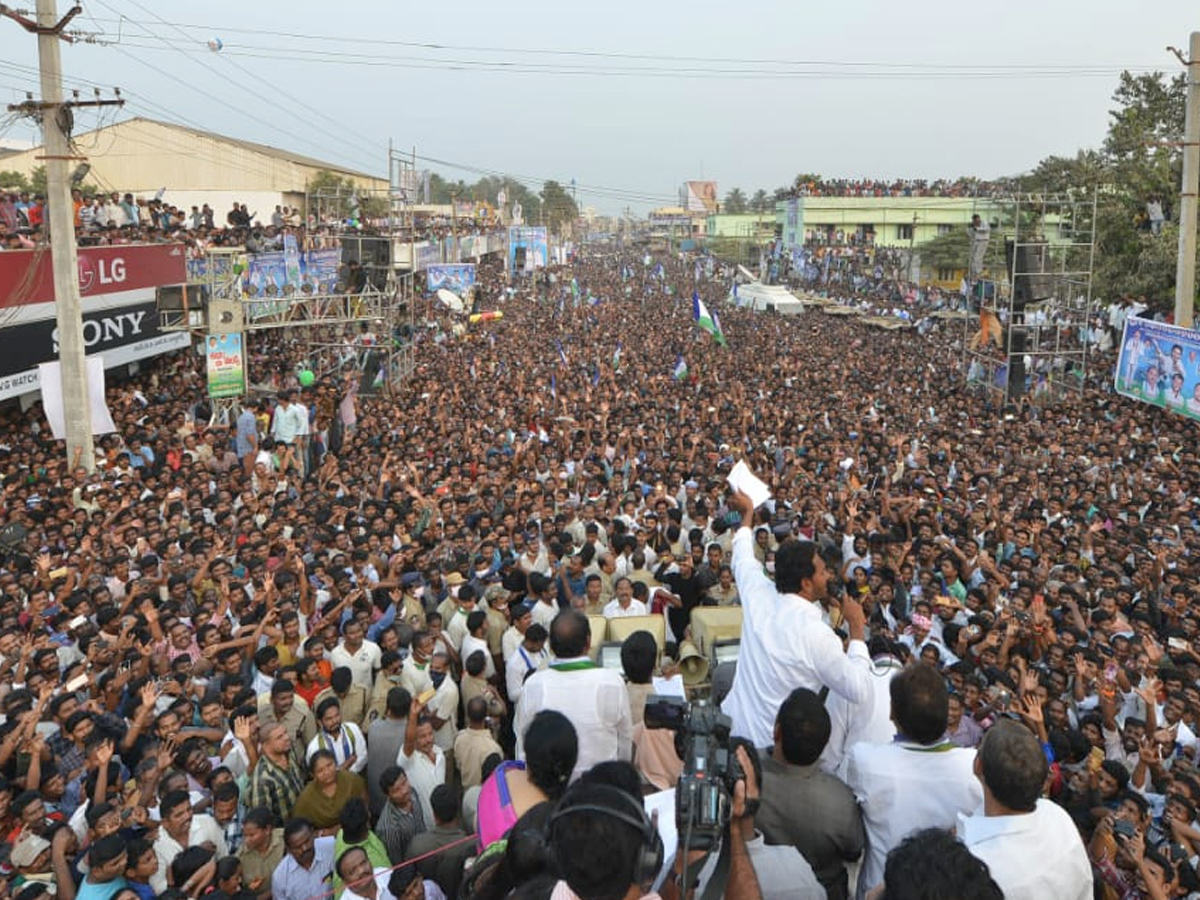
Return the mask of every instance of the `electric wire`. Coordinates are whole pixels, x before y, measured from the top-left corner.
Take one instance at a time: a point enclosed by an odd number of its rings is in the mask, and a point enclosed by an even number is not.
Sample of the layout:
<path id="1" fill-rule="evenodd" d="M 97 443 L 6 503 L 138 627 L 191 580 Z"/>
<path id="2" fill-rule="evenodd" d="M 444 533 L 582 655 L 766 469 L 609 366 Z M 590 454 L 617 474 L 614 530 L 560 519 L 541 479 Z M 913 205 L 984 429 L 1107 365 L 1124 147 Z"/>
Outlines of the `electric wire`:
<path id="1" fill-rule="evenodd" d="M 706 66 L 598 66 L 424 57 L 389 57 L 354 52 L 244 45 L 246 49 L 264 52 L 243 52 L 238 45 L 223 48 L 219 55 L 294 61 L 314 62 L 525 74 L 559 74 L 699 78 L 897 78 L 1046 78 L 1109 77 L 1122 67 L 1093 64 L 996 64 L 900 63 L 854 60 L 801 60 L 736 57 L 705 57 L 536 48 L 480 47 L 362 37 L 348 38 L 263 29 L 229 27 L 218 29 L 229 33 L 264 35 L 299 40 L 406 47 L 465 53 L 512 53 L 558 57 L 666 63 L 703 62 Z M 213 29 L 210 25 L 170 22 L 133 0 L 134 5 L 199 47 L 192 49 L 162 36 L 141 23 L 122 14 L 104 0 L 98 1 L 119 16 L 113 20 L 92 16 L 93 21 L 131 22 L 150 37 L 122 37 L 120 43 L 137 49 L 194 56 L 213 52 L 184 29 Z M 585 196 L 639 203 L 674 203 L 679 199 L 672 195 L 576 183 L 574 189 Z M 505 178 L 533 188 L 551 179 L 510 173 L 437 158 L 420 156 L 422 162 L 491 177 Z M 209 130 L 142 96 L 139 104 L 159 111 L 153 115 L 209 135 Z M 275 102 L 205 63 L 203 68 L 265 103 Z M 336 120 L 286 92 L 275 89 L 292 104 L 341 128 Z M 207 96 L 203 90 L 134 55 L 135 60 L 161 75 Z M 732 69 L 716 67 L 712 64 L 787 68 Z M 263 80 L 248 68 L 235 62 L 233 66 L 253 78 Z M 316 143 L 279 127 L 280 132 L 308 143 Z M 144 146 L 168 149 L 143 139 Z M 267 174 L 242 164 L 243 171 Z M 947 205 L 960 201 L 956 198 L 944 198 Z M 555 179 L 567 190 L 566 179 Z M 239 114 L 252 117 L 233 104 Z"/>
<path id="2" fill-rule="evenodd" d="M 431 164 L 491 177 L 508 178 L 527 187 L 541 188 L 547 180 L 557 180 L 566 190 L 570 187 L 568 179 L 514 174 L 471 164 L 418 155 L 418 159 Z M 648 192 L 580 183 L 575 184 L 578 193 L 599 198 L 630 202 L 666 204 L 678 201 L 677 195 Z M 155 141 L 142 134 L 137 140 L 126 134 L 127 139 L 150 148 L 169 152 L 195 155 L 214 163 L 226 161 L 193 145 L 185 144 L 173 146 Z M 213 134 L 202 125 L 188 120 L 165 108 L 149 102 L 134 92 L 124 91 L 128 99 L 139 102 L 153 110 L 150 117 L 157 118 L 169 114 L 176 124 L 207 135 Z M 29 80 L 36 81 L 36 68 L 0 61 L 0 66 L 28 73 Z M 232 163 L 248 173 L 263 176 L 270 174 L 264 169 Z M 100 86 L 85 79 L 73 79 L 90 86 Z"/>
<path id="3" fill-rule="evenodd" d="M 271 47 L 255 45 L 226 45 L 216 54 L 197 39 L 195 47 L 174 47 L 170 51 L 200 58 L 211 55 L 283 62 L 296 62 L 392 69 L 473 72 L 491 74 L 550 75 L 597 77 L 698 80 L 844 80 L 848 81 L 881 80 L 917 81 L 932 80 L 1065 80 L 1085 78 L 1113 78 L 1122 71 L 1141 72 L 1154 70 L 1123 67 L 1005 69 L 1001 67 L 915 70 L 904 67 L 852 70 L 836 68 L 733 68 L 712 65 L 688 67 L 593 65 L 500 60 L 442 59 L 423 57 L 384 56 L 314 49 Z M 164 49 L 131 37 L 120 42 L 136 49 L 153 51 Z"/>
<path id="4" fill-rule="evenodd" d="M 482 46 L 447 44 L 438 42 L 375 38 L 364 35 L 345 36 L 197 23 L 169 23 L 161 19 L 164 23 L 183 28 L 199 29 L 217 33 L 247 34 L 319 42 L 323 44 L 346 43 L 358 46 L 366 45 L 393 46 L 421 49 L 475 53 L 511 54 L 521 56 L 537 55 L 638 61 L 807 66 L 822 66 L 842 68 L 858 68 L 877 67 L 936 70 L 992 69 L 1016 71 L 1030 69 L 1046 71 L 1105 68 L 1111 70 L 1156 69 L 1152 66 L 1132 66 L 1114 63 L 961 63 L 915 63 L 874 60 L 792 59 L 744 57 L 721 57 L 528 47 Z M 96 19 L 102 21 L 118 22 L 128 17 L 117 19 Z"/>
<path id="5" fill-rule="evenodd" d="M 279 97 L 285 99 L 297 109 L 301 110 L 307 117 L 315 117 L 323 120 L 330 124 L 339 132 L 343 129 L 344 123 L 340 122 L 313 105 L 297 97 L 278 85 L 272 83 L 231 58 L 227 62 L 273 92 Z M 167 22 L 160 16 L 148 9 L 137 0 L 128 0 L 135 6 L 165 25 L 171 27 L 189 41 L 196 40 L 180 27 Z M 363 152 L 359 145 L 351 144 L 350 149 L 356 153 Z M 369 168 L 378 165 L 378 159 L 372 159 Z M 355 157 L 362 160 L 365 156 Z M 228 81 L 235 82 L 226 76 Z"/>
<path id="6" fill-rule="evenodd" d="M 134 54 L 131 58 L 155 71 L 160 75 L 186 87 L 190 90 L 207 98 L 211 97 L 211 93 L 198 85 L 181 78 L 144 60 L 140 54 Z M 205 64 L 203 68 L 254 97 L 268 109 L 274 104 L 274 100 L 249 87 L 240 84 L 235 80 Z M 322 153 L 332 152 L 308 136 L 301 135 L 286 128 L 277 122 L 272 125 L 279 133 L 289 137 L 303 145 L 322 147 Z M 148 27 L 134 20 L 128 20 L 135 24 L 153 38 L 163 43 L 173 52 L 178 52 L 169 40 L 158 35 Z M 261 126 L 261 119 L 240 108 L 238 104 L 229 104 L 228 108 Z M 103 6 L 112 10 L 114 8 L 104 0 L 96 0 Z M 333 155 L 339 155 L 343 151 L 335 150 Z"/>

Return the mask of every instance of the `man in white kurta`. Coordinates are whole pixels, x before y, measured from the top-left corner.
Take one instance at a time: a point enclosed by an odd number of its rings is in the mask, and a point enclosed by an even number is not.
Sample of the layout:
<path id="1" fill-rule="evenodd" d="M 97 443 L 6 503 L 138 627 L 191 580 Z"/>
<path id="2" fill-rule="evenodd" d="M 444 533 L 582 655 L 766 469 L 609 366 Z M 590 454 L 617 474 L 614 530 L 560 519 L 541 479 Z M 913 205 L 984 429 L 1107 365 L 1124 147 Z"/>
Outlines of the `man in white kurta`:
<path id="1" fill-rule="evenodd" d="M 858 881 L 857 900 L 862 900 L 868 891 L 882 883 L 887 854 L 912 832 L 927 828 L 950 830 L 956 826 L 959 814 L 974 812 L 983 802 L 983 791 L 973 771 L 975 751 L 960 748 L 944 738 L 948 720 L 948 692 L 942 676 L 932 667 L 917 664 L 900 671 L 890 682 L 892 717 L 898 732 L 893 743 L 880 745 L 860 743 L 851 748 L 846 781 L 860 801 L 867 838 L 867 852 Z"/>
<path id="2" fill-rule="evenodd" d="M 576 729 L 579 749 L 573 779 L 600 762 L 631 759 L 633 726 L 628 694 L 623 678 L 618 672 L 598 667 L 588 656 L 590 644 L 590 627 L 586 616 L 576 610 L 568 610 L 559 614 L 552 623 L 550 635 L 551 651 L 555 658 L 548 668 L 530 675 L 525 682 L 514 725 L 517 738 L 517 757 L 524 760 L 523 734 L 538 711 L 555 709 L 568 718 Z"/>
<path id="3" fill-rule="evenodd" d="M 1040 743 L 1025 726 L 1002 719 L 989 731 L 975 758 L 974 770 L 983 787 L 984 803 L 974 814 L 958 816 L 957 833 L 972 854 L 984 862 L 1007 900 L 1039 900 L 1051 897 L 1061 900 L 1089 900 L 1093 895 L 1093 875 L 1087 852 L 1074 822 L 1065 810 L 1040 796 L 1049 766 Z"/>

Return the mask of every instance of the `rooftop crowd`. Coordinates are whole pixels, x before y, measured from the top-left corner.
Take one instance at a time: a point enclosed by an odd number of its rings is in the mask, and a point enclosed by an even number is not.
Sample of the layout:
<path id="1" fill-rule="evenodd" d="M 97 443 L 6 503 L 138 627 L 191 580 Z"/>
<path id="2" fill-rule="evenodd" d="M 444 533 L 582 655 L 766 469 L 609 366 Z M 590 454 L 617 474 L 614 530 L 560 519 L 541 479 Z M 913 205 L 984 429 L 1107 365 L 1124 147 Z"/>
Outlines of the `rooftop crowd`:
<path id="1" fill-rule="evenodd" d="M 52 439 L 39 407 L 0 409 L 0 547 L 0 859 L 4 897 L 69 900 L 396 898 L 686 897 L 682 852 L 659 844 L 644 805 L 680 773 L 670 734 L 644 727 L 646 696 L 680 686 L 672 662 L 697 607 L 741 605 L 744 633 L 735 670 L 714 672 L 712 692 L 731 722 L 743 775 L 731 789 L 729 898 L 1177 898 L 1196 892 L 1200 630 L 1195 598 L 1199 470 L 1192 422 L 1110 394 L 1101 357 L 1085 392 L 1046 406 L 1003 406 L 964 392 L 955 332 L 886 332 L 820 313 L 785 319 L 725 305 L 728 283 L 697 277 L 691 260 L 644 260 L 599 254 L 509 292 L 497 268 L 481 266 L 482 302 L 505 316 L 467 329 L 430 306 L 414 373 L 395 393 L 362 395 L 354 369 L 250 399 L 226 427 L 215 426 L 194 357 L 166 356 L 107 392 L 118 433 L 98 438 L 94 474 Z M 621 645 L 622 674 L 592 665 L 588 615 L 617 618 L 647 612 L 665 615 L 666 648 L 640 630 Z M 737 459 L 767 481 L 772 498 L 759 508 L 724 480 Z M 721 315 L 727 348 L 692 326 L 692 290 Z M 285 362 L 297 347 L 281 336 L 252 336 L 250 352 Z"/>
<path id="2" fill-rule="evenodd" d="M 986 180 L 969 177 L 930 180 L 922 179 L 884 179 L 864 178 L 858 179 L 818 177 L 793 186 L 785 192 L 790 196 L 809 197 L 979 197 L 1008 196 L 1017 191 L 1017 182 L 1013 180 Z"/>
<path id="3" fill-rule="evenodd" d="M 245 203 L 233 202 L 228 210 L 220 211 L 207 204 L 179 207 L 158 196 L 148 198 L 121 191 L 90 193 L 78 189 L 71 191 L 77 240 L 81 246 L 183 241 L 194 255 L 203 255 L 208 247 L 244 247 L 252 253 L 282 249 L 283 234 L 295 234 L 303 249 L 337 245 L 337 235 L 344 230 L 353 211 L 347 198 L 336 205 L 327 200 L 314 202 L 314 209 L 307 217 L 299 207 L 277 204 L 273 210 L 250 210 Z M 44 195 L 29 191 L 14 191 L 0 186 L 0 250 L 32 249 L 47 242 L 48 215 Z M 434 240 L 486 233 L 500 226 L 469 216 L 454 217 L 422 211 L 394 230 L 415 241 Z M 355 215 L 353 225 L 354 233 L 369 234 L 387 231 L 386 219 L 360 219 Z"/>

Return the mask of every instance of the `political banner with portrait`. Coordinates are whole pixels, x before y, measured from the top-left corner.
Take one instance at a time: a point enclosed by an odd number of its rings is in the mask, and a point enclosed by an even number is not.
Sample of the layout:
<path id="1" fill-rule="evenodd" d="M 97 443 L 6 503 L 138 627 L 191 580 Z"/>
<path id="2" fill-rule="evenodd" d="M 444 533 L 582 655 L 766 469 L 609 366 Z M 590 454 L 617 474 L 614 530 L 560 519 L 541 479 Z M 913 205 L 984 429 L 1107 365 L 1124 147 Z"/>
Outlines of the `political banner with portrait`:
<path id="1" fill-rule="evenodd" d="M 197 284 L 206 282 L 210 280 L 220 281 L 230 279 L 235 273 L 235 267 L 240 264 L 244 266 L 245 262 L 244 254 L 235 255 L 231 254 L 222 254 L 218 255 L 208 255 L 196 258 L 190 258 L 186 260 L 187 280 L 188 284 Z"/>
<path id="2" fill-rule="evenodd" d="M 476 279 L 476 268 L 474 264 L 445 264 L 432 266 L 427 269 L 427 287 L 429 292 L 434 293 L 440 289 L 445 289 L 453 292 L 461 297 L 474 286 Z"/>
<path id="3" fill-rule="evenodd" d="M 1136 317 L 1126 319 L 1120 354 L 1115 374 L 1115 390 L 1124 396 L 1200 420 L 1200 332 Z"/>
<path id="4" fill-rule="evenodd" d="M 242 336 L 239 332 L 228 334 L 209 334 L 205 340 L 208 395 L 212 398 L 241 396 L 245 391 L 245 365 Z"/>
<path id="5" fill-rule="evenodd" d="M 687 181 L 684 186 L 684 205 L 688 213 L 715 214 L 719 207 L 717 187 L 717 181 Z"/>
<path id="6" fill-rule="evenodd" d="M 335 248 L 300 252 L 293 246 L 285 250 L 254 254 L 249 257 L 243 281 L 243 288 L 249 296 L 275 296 L 295 293 L 308 294 L 318 293 L 325 294 L 335 293 L 341 259 L 339 250 Z"/>
<path id="7" fill-rule="evenodd" d="M 546 266 L 549 259 L 548 237 L 547 228 L 542 227 L 514 226 L 509 228 L 508 269 L 513 272 L 530 272 Z"/>

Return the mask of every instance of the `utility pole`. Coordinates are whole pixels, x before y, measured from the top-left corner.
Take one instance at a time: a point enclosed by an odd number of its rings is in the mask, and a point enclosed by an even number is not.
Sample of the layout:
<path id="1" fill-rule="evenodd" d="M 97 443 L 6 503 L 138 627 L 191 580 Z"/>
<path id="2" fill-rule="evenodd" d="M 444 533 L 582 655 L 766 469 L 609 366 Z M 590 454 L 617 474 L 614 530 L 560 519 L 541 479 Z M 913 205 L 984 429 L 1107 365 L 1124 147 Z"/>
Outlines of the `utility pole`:
<path id="1" fill-rule="evenodd" d="M 1188 58 L 1184 61 L 1187 67 L 1187 90 L 1180 211 L 1180 230 L 1178 251 L 1174 321 L 1177 326 L 1193 328 L 1196 284 L 1197 231 L 1198 227 L 1197 205 L 1200 188 L 1200 31 L 1191 33 Z"/>
<path id="2" fill-rule="evenodd" d="M 48 205 L 65 423 L 68 463 L 74 465 L 76 460 L 91 473 L 95 463 L 83 333 L 82 306 L 78 277 L 77 251 L 74 228 L 74 212 L 68 177 L 70 109 L 62 105 L 62 77 L 60 47 L 60 34 L 63 23 L 57 23 L 56 0 L 37 0 L 38 44 Z M 63 22 L 74 15 L 74 7 Z"/>
<path id="3" fill-rule="evenodd" d="M 60 41 L 74 41 L 64 30 L 69 22 L 83 10 L 79 5 L 73 6 L 62 19 L 58 19 L 55 0 L 36 0 L 36 22 L 0 3 L 0 14 L 15 21 L 38 38 L 41 102 L 21 104 L 10 109 L 36 113 L 42 123 L 47 183 L 47 199 L 68 463 L 81 465 L 91 472 L 95 464 L 88 385 L 72 199 L 68 163 L 83 159 L 72 154 L 70 139 L 73 117 L 72 108 L 78 106 L 120 105 L 123 101 L 77 101 L 63 104 Z"/>

